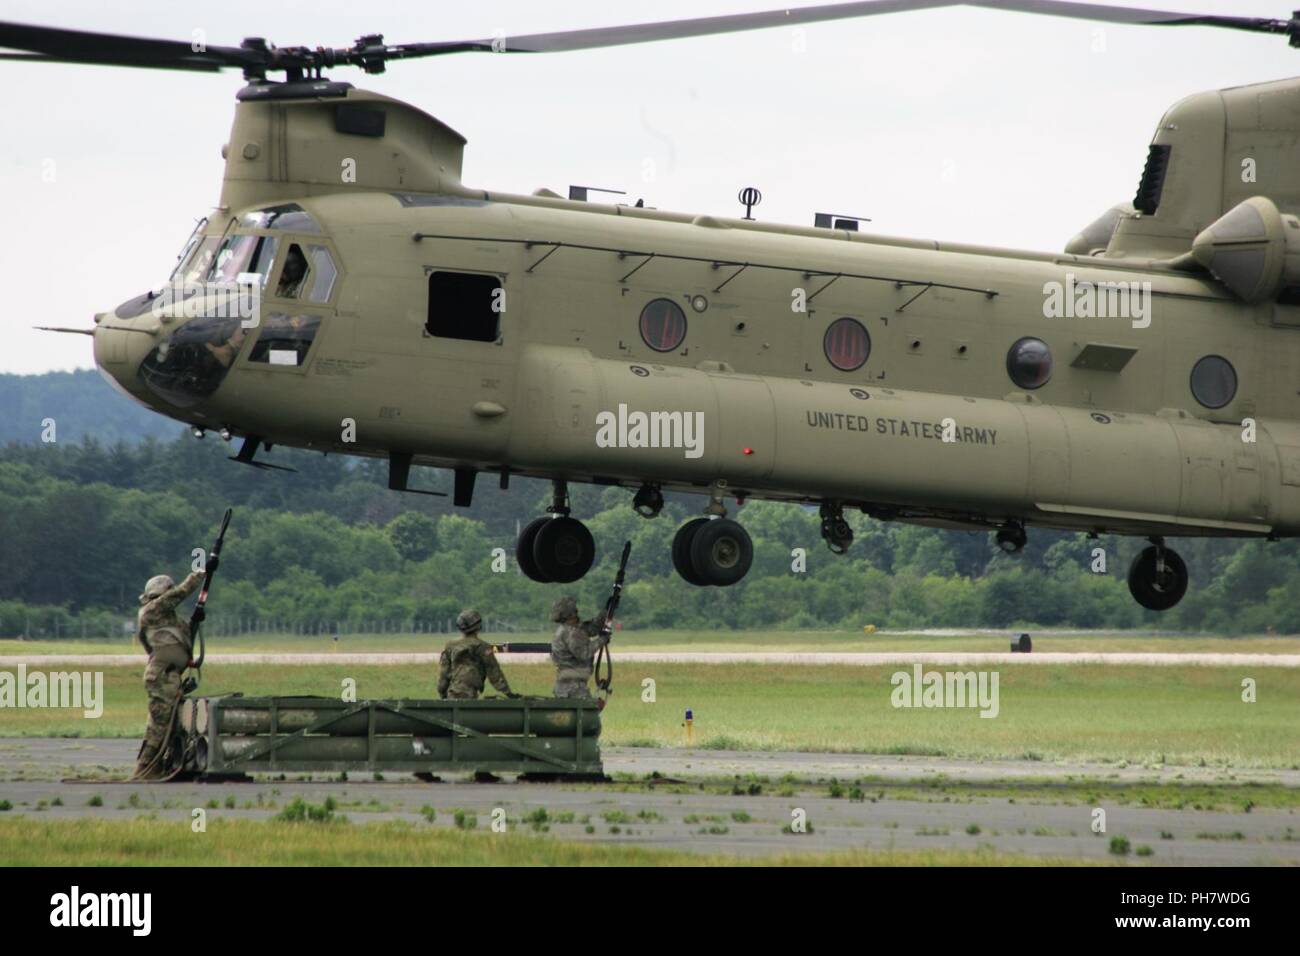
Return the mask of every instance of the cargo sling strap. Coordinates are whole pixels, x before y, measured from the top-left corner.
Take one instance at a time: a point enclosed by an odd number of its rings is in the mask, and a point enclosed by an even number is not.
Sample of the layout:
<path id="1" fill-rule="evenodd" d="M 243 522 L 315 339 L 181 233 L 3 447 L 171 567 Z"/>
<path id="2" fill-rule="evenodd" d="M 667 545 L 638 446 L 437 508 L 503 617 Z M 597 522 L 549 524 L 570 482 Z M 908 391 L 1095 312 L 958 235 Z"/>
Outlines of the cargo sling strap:
<path id="1" fill-rule="evenodd" d="M 225 535 L 231 520 L 233 509 L 228 508 L 224 514 L 218 535 L 205 562 L 205 578 L 190 619 L 190 636 L 191 648 L 197 649 L 197 653 L 191 663 L 192 674 L 182 682 L 182 693 L 191 693 L 198 687 L 206 652 L 206 644 L 201 632 L 201 626 L 206 616 L 206 603 L 217 566 Z"/>
<path id="2" fill-rule="evenodd" d="M 601 632 L 607 640 L 598 648 L 594 664 L 595 684 L 597 688 L 599 705 L 602 710 L 612 690 L 613 668 L 609 642 L 612 637 L 615 617 L 620 601 L 632 542 L 626 541 L 623 548 L 613 588 L 602 615 Z"/>

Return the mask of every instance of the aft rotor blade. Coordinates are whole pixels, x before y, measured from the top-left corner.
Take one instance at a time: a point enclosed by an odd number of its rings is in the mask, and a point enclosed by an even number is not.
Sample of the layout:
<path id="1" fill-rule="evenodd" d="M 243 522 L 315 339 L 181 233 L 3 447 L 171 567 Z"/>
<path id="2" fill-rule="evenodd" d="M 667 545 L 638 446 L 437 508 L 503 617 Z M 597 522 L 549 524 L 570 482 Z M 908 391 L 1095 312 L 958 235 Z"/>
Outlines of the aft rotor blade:
<path id="1" fill-rule="evenodd" d="M 503 52 L 516 53 L 559 52 L 610 47 L 663 40 L 678 39 L 868 16 L 955 6 L 951 0 L 861 0 L 856 2 L 781 9 L 760 12 L 526 35 L 389 47 L 389 58 L 433 55 L 458 52 Z"/>
<path id="2" fill-rule="evenodd" d="M 1287 20 L 1178 12 L 1074 2 L 1056 2 L 1052 0 L 967 0 L 966 5 L 990 9 L 1049 15 L 1077 19 L 1133 25 L 1174 26 L 1210 26 L 1251 31 L 1284 34 L 1290 32 L 1293 21 Z"/>
<path id="3" fill-rule="evenodd" d="M 1204 25 L 1273 33 L 1289 33 L 1292 21 L 1174 12 L 1047 0 L 968 0 L 964 3 L 945 0 L 864 0 L 860 2 L 842 3 L 701 18 L 464 41 L 387 47 L 386 58 L 397 59 L 460 52 L 532 53 L 583 50 L 846 19 L 894 13 L 964 6 L 1136 25 Z"/>

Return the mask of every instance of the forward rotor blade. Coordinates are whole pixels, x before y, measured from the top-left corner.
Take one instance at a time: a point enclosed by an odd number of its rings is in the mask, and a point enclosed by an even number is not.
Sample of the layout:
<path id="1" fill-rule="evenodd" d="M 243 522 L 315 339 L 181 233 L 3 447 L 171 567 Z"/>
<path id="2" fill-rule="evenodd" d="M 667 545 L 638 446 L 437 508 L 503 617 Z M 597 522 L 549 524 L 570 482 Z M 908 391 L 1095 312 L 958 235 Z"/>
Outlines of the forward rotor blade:
<path id="1" fill-rule="evenodd" d="M 35 59 L 56 62 L 216 71 L 226 67 L 246 68 L 262 66 L 268 58 L 259 51 L 231 47 L 209 46 L 196 50 L 194 43 L 64 29 L 0 21 L 0 48 L 27 52 L 26 55 L 3 54 L 5 59 Z"/>
<path id="2" fill-rule="evenodd" d="M 40 54 L 0 53 L 0 60 L 19 62 L 71 64 L 76 65 L 94 65 L 127 66 L 136 68 L 188 70 L 198 72 L 217 72 L 224 67 L 217 64 L 205 63 L 160 62 L 110 63 L 99 61 L 89 64 L 83 60 L 72 58 L 51 56 Z"/>
<path id="3" fill-rule="evenodd" d="M 1046 0 L 862 0 L 850 2 L 700 18 L 474 40 L 385 45 L 379 36 L 363 37 L 350 48 L 270 47 L 260 40 L 246 40 L 242 47 L 204 46 L 198 50 L 193 43 L 0 22 L 0 47 L 25 53 L 0 53 L 0 59 L 215 71 L 230 67 L 243 69 L 250 76 L 264 77 L 268 70 L 284 70 L 297 77 L 304 72 L 348 64 L 373 72 L 382 72 L 387 61 L 467 52 L 544 53 L 593 49 L 905 12 L 961 6 L 1133 25 L 1174 26 L 1208 26 L 1289 35 L 1293 45 L 1300 45 L 1300 18 L 1284 20 L 1175 12 L 1095 4 Z"/>

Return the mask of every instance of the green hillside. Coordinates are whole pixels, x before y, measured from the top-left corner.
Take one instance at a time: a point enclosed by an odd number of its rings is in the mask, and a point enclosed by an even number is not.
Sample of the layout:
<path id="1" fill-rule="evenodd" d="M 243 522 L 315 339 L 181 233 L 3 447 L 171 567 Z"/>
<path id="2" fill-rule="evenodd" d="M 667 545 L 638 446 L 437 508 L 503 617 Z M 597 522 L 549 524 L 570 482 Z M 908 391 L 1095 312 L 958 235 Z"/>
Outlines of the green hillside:
<path id="1" fill-rule="evenodd" d="M 69 372 L 51 372 L 38 375 L 0 374 L 0 446 L 15 442 L 26 444 L 41 442 L 45 419 L 54 419 L 57 441 L 78 442 L 89 437 L 110 445 L 121 441 L 135 443 L 149 436 L 162 438 L 175 436 L 183 426 L 146 409 L 109 385 L 96 369 L 83 369 Z"/>

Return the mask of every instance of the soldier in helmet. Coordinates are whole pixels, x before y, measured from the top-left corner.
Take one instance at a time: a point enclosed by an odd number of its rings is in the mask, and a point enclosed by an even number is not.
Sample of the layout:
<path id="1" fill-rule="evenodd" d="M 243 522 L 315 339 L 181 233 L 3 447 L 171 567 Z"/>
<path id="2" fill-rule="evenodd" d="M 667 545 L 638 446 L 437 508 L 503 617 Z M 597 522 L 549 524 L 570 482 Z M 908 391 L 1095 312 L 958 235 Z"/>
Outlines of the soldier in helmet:
<path id="1" fill-rule="evenodd" d="M 573 596 L 565 596 L 555 602 L 551 617 L 558 625 L 551 647 L 551 658 L 557 669 L 553 695 L 558 698 L 592 698 L 587 683 L 593 674 L 594 659 L 598 650 L 609 642 L 609 636 L 605 631 L 601 617 L 591 622 L 580 622 L 576 600 Z"/>
<path id="2" fill-rule="evenodd" d="M 139 599 L 137 638 L 149 656 L 144 678 L 148 699 L 148 722 L 135 773 L 137 779 L 152 779 L 164 776 L 162 754 L 166 748 L 168 735 L 181 694 L 181 674 L 191 659 L 191 637 L 189 624 L 177 616 L 176 609 L 204 580 L 204 572 L 194 571 L 177 586 L 170 576 L 158 575 L 149 579 Z M 207 571 L 215 570 L 217 558 L 208 558 Z"/>
<path id="3" fill-rule="evenodd" d="M 440 698 L 465 699 L 476 699 L 484 689 L 485 679 L 491 682 L 496 690 L 512 699 L 521 696 L 513 692 L 495 657 L 492 646 L 478 637 L 483 621 L 477 610 L 465 609 L 457 616 L 456 624 L 463 636 L 448 643 L 442 652 L 437 690 Z"/>

